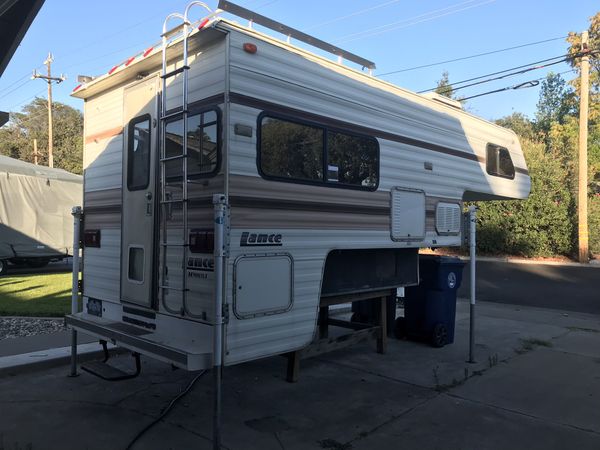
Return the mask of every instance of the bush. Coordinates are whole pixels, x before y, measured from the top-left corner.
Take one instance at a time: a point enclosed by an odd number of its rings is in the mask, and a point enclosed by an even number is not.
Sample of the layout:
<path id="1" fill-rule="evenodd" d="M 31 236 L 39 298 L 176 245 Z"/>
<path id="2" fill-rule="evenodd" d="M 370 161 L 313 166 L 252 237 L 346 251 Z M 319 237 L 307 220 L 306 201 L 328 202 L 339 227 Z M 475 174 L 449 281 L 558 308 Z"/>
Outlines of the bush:
<path id="1" fill-rule="evenodd" d="M 589 233 L 589 244 L 590 252 L 600 258 L 600 194 L 597 194 L 590 198 L 588 204 Z"/>
<path id="2" fill-rule="evenodd" d="M 478 203 L 478 248 L 482 253 L 493 254 L 511 254 L 531 257 L 536 256 L 566 255 L 571 252 L 574 236 L 573 218 L 574 208 L 574 200 L 566 182 L 567 173 L 558 159 L 549 154 L 545 153 L 543 145 L 524 140 L 523 147 L 532 182 L 531 194 L 527 200 L 484 202 Z"/>

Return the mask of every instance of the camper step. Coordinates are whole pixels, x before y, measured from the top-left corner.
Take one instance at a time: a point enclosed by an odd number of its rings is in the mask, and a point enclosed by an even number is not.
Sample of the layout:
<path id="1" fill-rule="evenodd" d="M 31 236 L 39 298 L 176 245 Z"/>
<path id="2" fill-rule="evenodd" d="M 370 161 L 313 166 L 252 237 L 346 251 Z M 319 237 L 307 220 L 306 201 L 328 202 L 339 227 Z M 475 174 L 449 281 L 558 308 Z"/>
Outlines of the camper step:
<path id="1" fill-rule="evenodd" d="M 164 122 L 164 120 L 169 120 L 169 119 L 182 116 L 183 114 L 188 112 L 187 109 L 183 109 L 185 110 L 180 110 L 161 116 L 161 118 Z"/>
<path id="2" fill-rule="evenodd" d="M 181 66 L 180 68 L 174 70 L 163 75 L 161 75 L 161 78 L 165 79 L 171 77 L 172 77 L 181 73 L 185 70 L 188 70 L 190 67 L 186 65 L 185 66 Z"/>
<path id="3" fill-rule="evenodd" d="M 91 361 L 81 365 L 81 369 L 89 373 L 107 381 L 121 381 L 131 379 L 137 377 L 141 371 L 140 354 L 133 352 L 133 356 L 135 360 L 135 370 L 132 374 L 110 365 L 105 361 Z"/>
<path id="4" fill-rule="evenodd" d="M 212 359 L 212 326 L 203 324 L 194 325 L 194 332 L 188 335 L 174 334 L 169 326 L 164 326 L 165 334 L 152 329 L 146 329 L 119 321 L 99 317 L 83 312 L 75 314 L 67 315 L 65 321 L 67 325 L 88 335 L 110 342 L 119 347 L 125 348 L 133 352 L 148 356 L 187 370 L 202 370 L 210 367 Z"/>

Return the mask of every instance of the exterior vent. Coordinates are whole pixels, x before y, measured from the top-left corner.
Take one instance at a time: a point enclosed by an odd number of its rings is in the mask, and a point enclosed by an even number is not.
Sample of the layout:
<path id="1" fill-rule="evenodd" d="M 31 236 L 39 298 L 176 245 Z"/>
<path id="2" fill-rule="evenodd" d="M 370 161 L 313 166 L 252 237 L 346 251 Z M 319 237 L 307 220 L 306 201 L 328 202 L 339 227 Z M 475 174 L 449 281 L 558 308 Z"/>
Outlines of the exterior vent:
<path id="1" fill-rule="evenodd" d="M 437 92 L 430 91 L 420 95 L 430 99 L 447 105 L 462 110 L 462 104 L 460 101 L 449 98 L 436 93 Z"/>
<path id="2" fill-rule="evenodd" d="M 461 205 L 454 203 L 445 203 L 441 202 L 437 204 L 436 211 L 436 230 L 439 235 L 456 235 L 460 233 L 461 227 Z"/>

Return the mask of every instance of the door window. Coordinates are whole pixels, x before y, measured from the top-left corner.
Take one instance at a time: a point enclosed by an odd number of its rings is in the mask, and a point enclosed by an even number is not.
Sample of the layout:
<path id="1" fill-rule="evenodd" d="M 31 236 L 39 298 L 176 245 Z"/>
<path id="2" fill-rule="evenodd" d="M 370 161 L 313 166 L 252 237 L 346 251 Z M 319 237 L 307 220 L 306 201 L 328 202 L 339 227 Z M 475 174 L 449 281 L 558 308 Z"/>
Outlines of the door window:
<path id="1" fill-rule="evenodd" d="M 150 161 L 151 139 L 151 120 L 149 115 L 145 115 L 140 117 L 132 119 L 129 124 L 128 137 L 128 153 L 127 176 L 127 186 L 129 191 L 141 190 L 147 188 L 149 183 Z"/>

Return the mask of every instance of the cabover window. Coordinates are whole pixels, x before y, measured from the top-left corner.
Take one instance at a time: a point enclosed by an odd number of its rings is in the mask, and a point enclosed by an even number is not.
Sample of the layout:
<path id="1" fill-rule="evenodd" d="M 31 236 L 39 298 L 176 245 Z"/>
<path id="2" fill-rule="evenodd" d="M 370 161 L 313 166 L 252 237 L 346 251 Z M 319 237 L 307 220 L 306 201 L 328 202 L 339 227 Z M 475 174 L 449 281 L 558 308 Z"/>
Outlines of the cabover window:
<path id="1" fill-rule="evenodd" d="M 130 120 L 128 131 L 127 172 L 127 186 L 129 191 L 146 189 L 149 183 L 150 157 L 151 141 L 150 118 L 149 114 Z"/>
<path id="2" fill-rule="evenodd" d="M 296 122 L 285 119 L 264 115 L 260 119 L 260 134 L 258 154 L 259 170 L 263 176 L 284 181 L 296 181 L 373 190 L 377 188 L 379 171 L 379 147 L 376 138 L 361 136 L 330 129 L 324 126 Z"/>
<path id="3" fill-rule="evenodd" d="M 217 170 L 219 141 L 218 116 L 215 110 L 188 115 L 187 145 L 188 157 L 187 167 L 188 171 L 188 178 L 195 178 L 215 174 Z M 165 136 L 166 158 L 183 154 L 183 119 L 167 123 Z M 166 173 L 167 177 L 181 176 L 182 166 L 182 160 L 174 160 L 166 163 Z"/>
<path id="4" fill-rule="evenodd" d="M 488 174 L 495 176 L 506 178 L 513 179 L 515 175 L 515 169 L 509 152 L 506 148 L 491 144 L 487 144 L 486 165 L 486 169 Z"/>

